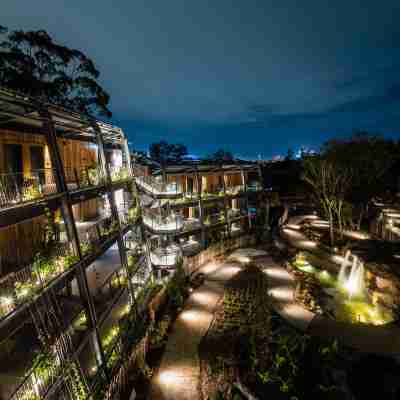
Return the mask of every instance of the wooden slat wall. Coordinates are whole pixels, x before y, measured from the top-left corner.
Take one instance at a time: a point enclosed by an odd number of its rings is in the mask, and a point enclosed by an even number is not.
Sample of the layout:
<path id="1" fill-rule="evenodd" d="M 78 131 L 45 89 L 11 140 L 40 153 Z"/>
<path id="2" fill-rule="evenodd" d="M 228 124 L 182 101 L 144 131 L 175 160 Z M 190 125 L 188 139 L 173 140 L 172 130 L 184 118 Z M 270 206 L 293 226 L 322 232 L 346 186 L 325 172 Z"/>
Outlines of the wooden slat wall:
<path id="1" fill-rule="evenodd" d="M 45 221 L 45 217 L 40 217 L 0 230 L 0 275 L 7 273 L 7 266 L 13 265 L 16 267 L 30 261 L 36 252 L 37 248 L 43 237 L 43 228 Z M 22 147 L 24 173 L 28 173 L 30 169 L 30 146 L 35 145 L 42 145 L 44 148 L 45 168 L 52 168 L 48 150 L 44 136 L 27 133 L 11 131 L 0 128 L 0 173 L 4 173 L 5 169 L 4 144 L 20 144 Z M 85 142 L 59 139 L 58 142 L 61 155 L 67 173 L 75 168 L 79 169 L 91 165 L 97 161 L 97 149 Z M 98 216 L 98 202 L 96 198 L 77 205 L 74 209 L 75 217 L 79 220 L 89 220 Z"/>
<path id="2" fill-rule="evenodd" d="M 46 222 L 46 218 L 42 216 L 28 221 L 5 228 L 0 230 L 0 274 L 3 275 L 11 270 L 30 262 L 37 251 L 38 248 L 43 241 L 44 226 Z"/>

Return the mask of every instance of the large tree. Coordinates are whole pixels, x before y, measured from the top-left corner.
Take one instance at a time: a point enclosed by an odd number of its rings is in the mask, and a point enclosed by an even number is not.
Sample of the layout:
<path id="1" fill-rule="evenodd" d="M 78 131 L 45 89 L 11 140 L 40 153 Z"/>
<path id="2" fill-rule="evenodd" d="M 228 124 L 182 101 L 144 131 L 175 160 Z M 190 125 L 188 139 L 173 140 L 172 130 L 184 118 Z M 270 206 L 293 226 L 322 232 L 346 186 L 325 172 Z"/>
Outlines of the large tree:
<path id="1" fill-rule="evenodd" d="M 161 141 L 156 143 L 152 143 L 149 148 L 150 157 L 154 160 L 158 162 L 163 166 L 169 163 L 178 163 L 182 161 L 184 157 L 188 154 L 186 146 L 182 144 L 170 144 L 165 141 Z"/>
<path id="2" fill-rule="evenodd" d="M 345 140 L 331 140 L 324 144 L 322 154 L 325 159 L 343 169 L 351 169 L 352 173 L 352 177 L 351 186 L 346 200 L 354 206 L 357 216 L 357 225 L 359 229 L 368 208 L 368 204 L 373 197 L 382 195 L 385 190 L 385 174 L 394 164 L 400 158 L 399 149 L 399 145 L 392 140 L 377 135 L 360 132 Z"/>
<path id="3" fill-rule="evenodd" d="M 227 162 L 235 160 L 231 152 L 227 150 L 222 149 L 218 149 L 216 152 L 206 157 L 207 160 L 215 162 Z"/>
<path id="4" fill-rule="evenodd" d="M 92 60 L 79 50 L 69 48 L 54 41 L 45 30 L 27 31 L 20 30 L 12 31 L 0 26 L 0 70 L 0 85 L 23 93 L 32 96 L 38 97 L 45 101 L 64 106 L 76 111 L 91 114 L 97 113 L 104 116 L 110 117 L 111 113 L 108 107 L 109 95 L 98 83 L 99 73 Z"/>
<path id="5" fill-rule="evenodd" d="M 344 218 L 343 211 L 345 203 L 345 199 L 347 195 L 351 185 L 352 174 L 350 169 L 323 158 L 318 155 L 304 157 L 303 162 L 304 171 L 303 176 L 304 181 L 308 183 L 312 189 L 314 197 L 320 205 L 325 216 L 329 220 L 330 232 L 330 238 L 331 246 L 334 246 L 335 236 L 335 228 L 337 227 L 341 236 L 343 235 L 344 223 Z"/>

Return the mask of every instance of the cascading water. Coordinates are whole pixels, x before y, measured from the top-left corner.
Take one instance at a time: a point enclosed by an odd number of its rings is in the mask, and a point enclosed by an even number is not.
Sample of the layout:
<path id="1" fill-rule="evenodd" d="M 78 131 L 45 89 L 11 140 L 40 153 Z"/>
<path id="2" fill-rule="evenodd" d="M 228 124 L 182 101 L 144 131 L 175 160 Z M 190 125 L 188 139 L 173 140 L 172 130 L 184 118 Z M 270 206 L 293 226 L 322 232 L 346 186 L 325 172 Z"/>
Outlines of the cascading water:
<path id="1" fill-rule="evenodd" d="M 350 274 L 345 286 L 349 294 L 349 298 L 356 297 L 363 297 L 365 294 L 364 271 L 364 266 L 362 262 L 360 262 L 355 256 L 353 263 Z"/>
<path id="2" fill-rule="evenodd" d="M 345 254 L 345 256 L 341 264 L 341 267 L 338 276 L 338 283 L 340 287 L 344 287 L 346 283 L 348 275 L 347 270 L 349 266 L 350 250 L 347 250 Z"/>
<path id="3" fill-rule="evenodd" d="M 350 299 L 356 297 L 364 297 L 365 293 L 365 289 L 364 274 L 365 272 L 363 263 L 359 260 L 357 256 L 353 256 L 353 260 L 352 263 L 348 262 L 351 254 L 348 250 L 342 263 L 338 276 L 338 282 L 339 286 L 345 289 L 348 294 Z"/>

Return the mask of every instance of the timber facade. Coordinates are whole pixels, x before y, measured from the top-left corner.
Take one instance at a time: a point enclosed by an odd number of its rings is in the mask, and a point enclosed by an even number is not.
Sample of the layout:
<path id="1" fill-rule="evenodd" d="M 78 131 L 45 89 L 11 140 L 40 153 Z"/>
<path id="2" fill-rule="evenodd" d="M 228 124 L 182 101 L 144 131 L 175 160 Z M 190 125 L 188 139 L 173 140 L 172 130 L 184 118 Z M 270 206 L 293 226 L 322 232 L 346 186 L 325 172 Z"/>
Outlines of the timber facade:
<path id="1" fill-rule="evenodd" d="M 109 389 L 124 362 L 124 348 L 128 347 L 139 311 L 137 302 L 151 279 L 150 265 L 142 244 L 141 222 L 127 141 L 121 129 L 104 122 L 4 90 L 0 90 L 0 400 L 15 400 L 111 398 Z"/>

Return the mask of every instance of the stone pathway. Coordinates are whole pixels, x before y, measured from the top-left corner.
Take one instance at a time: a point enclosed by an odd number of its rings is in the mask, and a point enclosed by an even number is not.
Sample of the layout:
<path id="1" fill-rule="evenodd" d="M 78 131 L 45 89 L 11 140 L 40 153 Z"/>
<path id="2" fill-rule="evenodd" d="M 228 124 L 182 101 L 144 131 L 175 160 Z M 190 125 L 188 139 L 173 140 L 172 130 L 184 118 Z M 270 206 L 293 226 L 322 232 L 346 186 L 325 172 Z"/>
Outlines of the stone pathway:
<path id="1" fill-rule="evenodd" d="M 166 347 L 158 372 L 152 379 L 149 400 L 195 400 L 199 398 L 199 382 L 200 364 L 198 354 L 198 347 L 202 338 L 206 333 L 212 321 L 214 310 L 224 291 L 224 283 L 241 270 L 237 264 L 228 261 L 221 264 L 209 263 L 198 270 L 206 275 L 206 279 L 203 285 L 191 293 L 183 310 L 175 322 Z"/>

